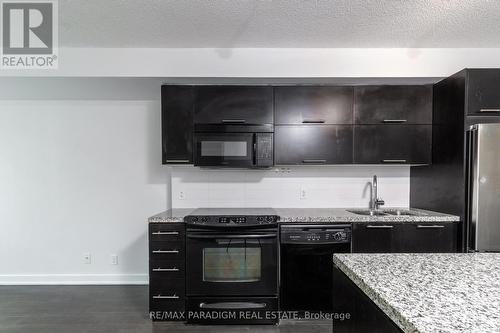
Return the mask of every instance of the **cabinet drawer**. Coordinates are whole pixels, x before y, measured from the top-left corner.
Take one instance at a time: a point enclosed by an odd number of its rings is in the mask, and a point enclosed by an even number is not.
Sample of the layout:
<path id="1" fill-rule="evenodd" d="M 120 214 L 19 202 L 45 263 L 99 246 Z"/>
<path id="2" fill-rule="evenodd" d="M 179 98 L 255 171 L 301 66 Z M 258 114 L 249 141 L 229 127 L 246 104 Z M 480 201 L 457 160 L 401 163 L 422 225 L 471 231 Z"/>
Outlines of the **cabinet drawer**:
<path id="1" fill-rule="evenodd" d="M 181 223 L 179 223 L 179 226 L 174 225 L 165 223 L 158 223 L 154 224 L 151 224 L 149 229 L 150 233 L 149 238 L 150 236 L 150 241 L 173 241 L 177 242 L 184 241 L 184 225 Z"/>
<path id="2" fill-rule="evenodd" d="M 177 299 L 174 297 L 167 297 L 170 296 L 174 296 L 185 297 L 185 278 L 178 279 L 163 277 L 156 275 L 150 277 L 150 284 L 149 289 L 151 298 L 156 299 Z M 162 295 L 166 297 L 154 297 L 154 296 Z"/>
<path id="3" fill-rule="evenodd" d="M 164 260 L 151 260 L 149 265 L 150 267 L 150 276 L 161 277 L 176 279 L 176 278 L 183 279 L 185 276 L 185 262 L 184 257 L 180 259 Z"/>
<path id="4" fill-rule="evenodd" d="M 275 88 L 275 108 L 276 124 L 294 124 L 313 123 L 336 124 L 352 124 L 353 92 L 353 87 L 317 86 L 284 86 Z"/>
<path id="5" fill-rule="evenodd" d="M 467 101 L 467 109 L 466 111 L 468 115 L 495 116 L 500 116 L 500 70 L 496 69 L 473 69 L 467 71 L 467 85 L 468 89 L 466 97 Z"/>
<path id="6" fill-rule="evenodd" d="M 432 125 L 356 125 L 354 128 L 354 163 L 361 164 L 389 164 L 393 163 L 406 164 L 431 164 Z"/>
<path id="7" fill-rule="evenodd" d="M 295 126 L 275 126 L 275 160 L 277 165 L 310 164 L 348 164 L 352 163 L 352 126 L 348 125 L 299 125 Z"/>
<path id="8" fill-rule="evenodd" d="M 149 251 L 150 249 L 150 260 L 179 260 L 184 258 L 185 252 L 185 246 L 184 242 L 150 242 Z"/>
<path id="9" fill-rule="evenodd" d="M 355 87 L 354 124 L 389 124 L 394 123 L 417 124 L 432 124 L 432 86 L 425 86 L 421 85 L 417 86 L 387 86 L 367 86 Z"/>
<path id="10" fill-rule="evenodd" d="M 153 321 L 185 321 L 186 318 L 180 313 L 185 311 L 185 297 L 175 299 L 170 298 L 156 299 L 150 299 L 149 305 L 150 312 L 150 316 Z"/>
<path id="11" fill-rule="evenodd" d="M 249 124 L 273 124 L 273 91 L 272 87 L 262 86 L 201 86 L 197 88 L 198 90 L 197 99 L 195 108 L 194 121 L 195 124 L 236 124 L 240 123 Z"/>

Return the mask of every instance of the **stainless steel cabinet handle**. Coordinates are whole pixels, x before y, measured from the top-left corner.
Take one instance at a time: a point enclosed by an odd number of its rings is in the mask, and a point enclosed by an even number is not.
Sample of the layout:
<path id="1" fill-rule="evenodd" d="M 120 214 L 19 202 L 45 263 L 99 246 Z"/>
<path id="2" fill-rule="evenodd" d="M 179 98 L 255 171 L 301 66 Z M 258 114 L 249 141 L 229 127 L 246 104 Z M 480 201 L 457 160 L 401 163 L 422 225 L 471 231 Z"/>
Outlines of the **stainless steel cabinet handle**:
<path id="1" fill-rule="evenodd" d="M 180 270 L 177 268 L 153 268 L 152 271 L 155 272 L 177 272 Z"/>
<path id="2" fill-rule="evenodd" d="M 166 162 L 169 163 L 190 163 L 190 160 L 184 159 L 186 160 L 180 159 L 167 159 Z"/>
<path id="3" fill-rule="evenodd" d="M 366 228 L 371 229 L 391 229 L 395 227 L 391 225 L 390 225 L 367 225 Z"/>
<path id="4" fill-rule="evenodd" d="M 180 252 L 177 250 L 153 250 L 152 253 L 170 253 L 175 254 Z"/>
<path id="5" fill-rule="evenodd" d="M 383 123 L 404 123 L 408 121 L 405 119 L 385 119 L 384 118 Z"/>
<path id="6" fill-rule="evenodd" d="M 381 161 L 384 163 L 405 163 L 408 161 L 405 159 L 385 159 Z"/>
<path id="7" fill-rule="evenodd" d="M 305 124 L 306 124 L 325 123 L 325 120 L 320 119 L 316 120 L 312 119 L 305 119 L 301 122 Z"/>
<path id="8" fill-rule="evenodd" d="M 244 123 L 247 121 L 243 119 L 224 119 L 220 121 L 223 123 Z"/>
<path id="9" fill-rule="evenodd" d="M 156 299 L 179 299 L 179 296 L 175 295 L 168 296 L 156 295 L 151 298 Z"/>
<path id="10" fill-rule="evenodd" d="M 483 108 L 485 109 L 480 109 L 479 112 L 500 112 L 500 109 L 496 108 Z"/>
<path id="11" fill-rule="evenodd" d="M 152 232 L 152 235 L 179 235 L 179 232 L 174 231 L 172 232 L 167 232 L 160 231 L 156 232 Z"/>
<path id="12" fill-rule="evenodd" d="M 307 160 L 303 160 L 302 163 L 318 163 L 316 164 L 326 163 L 326 160 L 322 159 L 305 159 Z"/>
<path id="13" fill-rule="evenodd" d="M 417 225 L 417 228 L 422 229 L 432 229 L 443 228 L 446 226 L 442 225 Z"/>

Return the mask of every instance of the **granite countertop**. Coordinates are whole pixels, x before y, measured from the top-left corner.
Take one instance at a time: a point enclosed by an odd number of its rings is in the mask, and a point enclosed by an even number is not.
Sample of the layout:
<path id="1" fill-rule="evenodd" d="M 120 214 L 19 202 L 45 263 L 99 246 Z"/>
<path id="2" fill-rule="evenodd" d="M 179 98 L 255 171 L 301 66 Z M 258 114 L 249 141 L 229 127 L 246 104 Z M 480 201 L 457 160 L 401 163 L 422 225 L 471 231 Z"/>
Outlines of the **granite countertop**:
<path id="1" fill-rule="evenodd" d="M 462 254 L 455 253 L 451 254 L 334 254 L 333 262 L 391 319 L 405 332 L 419 333 L 438 332 L 475 332 L 479 333 L 500 332 L 500 253 L 472 253 Z"/>
<path id="2" fill-rule="evenodd" d="M 422 215 L 414 216 L 395 215 L 371 216 L 360 215 L 347 211 L 348 208 L 275 208 L 278 214 L 282 223 L 293 222 L 309 223 L 340 222 L 354 223 L 359 222 L 440 222 L 454 222 L 459 221 L 459 217 L 451 215 L 417 209 L 411 209 Z M 386 210 L 393 210 L 395 209 L 408 210 L 408 208 L 383 208 Z"/>
<path id="3" fill-rule="evenodd" d="M 417 209 L 411 209 L 422 214 L 417 216 L 397 216 L 393 215 L 377 216 L 367 216 L 355 214 L 347 211 L 347 208 L 275 208 L 275 210 L 280 217 L 280 223 L 345 223 L 368 222 L 405 222 L 409 223 L 438 222 L 454 222 L 459 221 L 459 217 L 435 212 Z M 183 222 L 184 216 L 189 215 L 196 208 L 185 208 L 181 209 L 171 209 L 148 218 L 148 222 L 154 223 L 157 222 Z M 385 208 L 388 209 L 396 209 L 394 208 Z"/>

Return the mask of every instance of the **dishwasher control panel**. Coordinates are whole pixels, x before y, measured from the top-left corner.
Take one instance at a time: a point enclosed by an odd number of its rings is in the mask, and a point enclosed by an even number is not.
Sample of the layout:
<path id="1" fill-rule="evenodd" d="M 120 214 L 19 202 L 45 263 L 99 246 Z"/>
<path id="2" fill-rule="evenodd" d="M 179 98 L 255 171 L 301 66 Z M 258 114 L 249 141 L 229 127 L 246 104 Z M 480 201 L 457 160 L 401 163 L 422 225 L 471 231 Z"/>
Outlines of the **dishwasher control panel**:
<path id="1" fill-rule="evenodd" d="M 310 226 L 306 225 L 299 225 L 295 226 L 291 225 L 283 225 L 281 228 L 281 244 L 324 244 L 347 243 L 351 243 L 351 225 L 319 225 L 321 226 L 313 225 Z"/>

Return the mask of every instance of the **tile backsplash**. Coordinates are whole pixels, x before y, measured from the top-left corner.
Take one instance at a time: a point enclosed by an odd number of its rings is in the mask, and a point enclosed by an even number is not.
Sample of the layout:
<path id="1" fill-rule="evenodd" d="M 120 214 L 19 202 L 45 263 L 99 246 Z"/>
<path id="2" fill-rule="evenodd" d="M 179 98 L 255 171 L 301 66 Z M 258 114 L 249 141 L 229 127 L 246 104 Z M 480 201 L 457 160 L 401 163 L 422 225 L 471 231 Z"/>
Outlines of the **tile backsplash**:
<path id="1" fill-rule="evenodd" d="M 361 208 L 368 207 L 370 196 L 370 183 L 373 175 L 377 174 L 379 187 L 378 192 L 381 199 L 386 201 L 385 207 L 409 207 L 410 171 L 410 166 L 308 166 L 281 168 L 275 168 L 267 170 L 245 170 L 205 169 L 193 167 L 176 166 L 171 168 L 171 208 L 221 207 L 296 207 L 300 208 L 311 207 L 325 208 L 329 207 L 334 208 L 346 207 Z"/>

